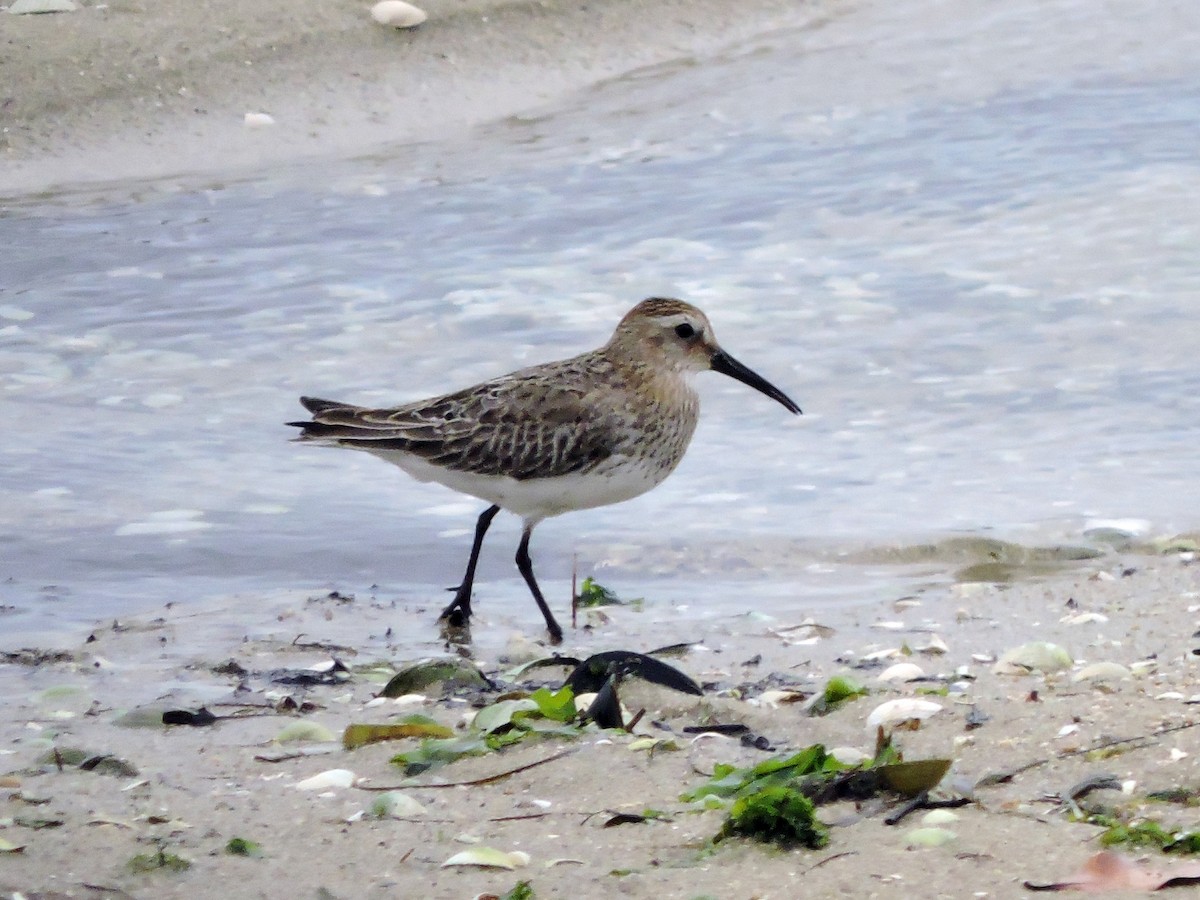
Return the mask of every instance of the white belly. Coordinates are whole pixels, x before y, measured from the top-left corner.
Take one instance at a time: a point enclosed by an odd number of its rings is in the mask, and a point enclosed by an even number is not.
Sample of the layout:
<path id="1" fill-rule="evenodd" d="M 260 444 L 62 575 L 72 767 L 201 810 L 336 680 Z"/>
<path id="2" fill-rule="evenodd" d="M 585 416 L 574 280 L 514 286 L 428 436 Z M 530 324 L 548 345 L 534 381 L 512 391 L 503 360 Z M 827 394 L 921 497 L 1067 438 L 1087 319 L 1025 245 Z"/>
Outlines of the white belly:
<path id="1" fill-rule="evenodd" d="M 592 508 L 621 502 L 645 493 L 661 482 L 670 471 L 657 467 L 652 468 L 636 461 L 609 460 L 603 471 L 535 479 L 518 480 L 507 476 L 493 476 L 446 469 L 402 451 L 367 451 L 398 466 L 411 476 L 423 482 L 431 481 L 499 506 L 531 522 L 571 511 Z"/>

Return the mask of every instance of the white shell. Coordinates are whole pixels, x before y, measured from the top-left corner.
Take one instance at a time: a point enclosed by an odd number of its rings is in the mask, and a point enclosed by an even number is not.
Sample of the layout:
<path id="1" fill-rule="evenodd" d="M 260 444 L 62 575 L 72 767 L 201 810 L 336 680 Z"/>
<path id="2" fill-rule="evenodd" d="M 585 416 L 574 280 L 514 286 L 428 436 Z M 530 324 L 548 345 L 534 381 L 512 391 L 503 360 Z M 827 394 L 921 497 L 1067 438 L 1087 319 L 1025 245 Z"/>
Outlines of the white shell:
<path id="1" fill-rule="evenodd" d="M 925 827 L 911 830 L 907 835 L 906 843 L 910 848 L 923 847 L 938 847 L 956 840 L 956 834 L 952 831 L 938 827 Z"/>
<path id="2" fill-rule="evenodd" d="M 870 761 L 872 757 L 868 754 L 856 748 L 850 747 L 835 747 L 829 751 L 829 755 L 843 765 L 848 766 L 856 766 Z"/>
<path id="3" fill-rule="evenodd" d="M 1069 616 L 1065 616 L 1059 620 L 1067 625 L 1100 624 L 1107 623 L 1109 620 L 1107 616 L 1101 613 L 1091 612 L 1087 612 Z"/>
<path id="4" fill-rule="evenodd" d="M 1086 666 L 1074 675 L 1072 680 L 1077 683 L 1086 681 L 1091 682 L 1105 682 L 1123 680 L 1132 677 L 1131 671 L 1123 665 L 1112 662 L 1097 662 Z"/>
<path id="5" fill-rule="evenodd" d="M 939 826 L 948 825 L 958 821 L 960 817 L 956 814 L 947 809 L 935 809 L 925 814 L 921 820 L 922 824 L 926 826 Z"/>
<path id="6" fill-rule="evenodd" d="M 416 817 L 426 814 L 426 808 L 413 798 L 403 791 L 390 791 L 379 794 L 373 802 L 370 808 L 370 814 L 376 818 L 387 818 Z"/>
<path id="7" fill-rule="evenodd" d="M 880 650 L 874 651 L 867 654 L 861 658 L 865 661 L 874 661 L 899 657 L 904 656 L 900 648 L 886 648 Z"/>
<path id="8" fill-rule="evenodd" d="M 893 725 L 912 720 L 921 721 L 932 716 L 941 711 L 943 707 L 935 702 L 914 698 L 900 698 L 883 703 L 870 713 L 867 719 L 867 727 L 871 729 L 881 726 Z"/>
<path id="9" fill-rule="evenodd" d="M 927 644 L 916 648 L 917 652 L 926 655 L 941 655 L 948 652 L 949 648 L 945 641 L 937 634 L 932 634 Z"/>
<path id="10" fill-rule="evenodd" d="M 334 788 L 347 788 L 353 785 L 356 776 L 352 771 L 345 769 L 331 769 L 299 782 L 294 786 L 299 790 L 309 791 L 324 790 Z"/>
<path id="11" fill-rule="evenodd" d="M 16 0 L 8 8 L 8 13 L 17 15 L 26 14 L 37 14 L 67 12 L 74 12 L 79 7 L 71 0 Z"/>
<path id="12" fill-rule="evenodd" d="M 782 705 L 795 703 L 805 700 L 807 695 L 803 692 L 792 690 L 775 689 L 763 692 L 757 699 L 763 706 L 772 709 L 777 709 Z"/>
<path id="13" fill-rule="evenodd" d="M 1024 675 L 1036 671 L 1048 674 L 1070 668 L 1074 664 L 1070 654 L 1060 646 L 1049 642 L 1034 641 L 1009 650 L 1002 655 L 994 668 L 995 674 L 1010 675 Z"/>
<path id="14" fill-rule="evenodd" d="M 247 112 L 244 116 L 244 125 L 249 128 L 264 128 L 272 126 L 275 124 L 274 118 L 268 114 L 259 112 Z"/>
<path id="15" fill-rule="evenodd" d="M 398 28 L 414 28 L 426 21 L 427 15 L 424 11 L 402 0 L 382 0 L 372 7 L 371 16 L 377 22 L 383 25 Z"/>
<path id="16" fill-rule="evenodd" d="M 922 678 L 925 674 L 921 667 L 911 662 L 901 662 L 890 666 L 877 676 L 877 680 L 881 682 L 907 682 Z"/>
<path id="17" fill-rule="evenodd" d="M 504 852 L 488 847 L 477 847 L 455 854 L 440 865 L 443 868 L 461 866 L 471 866 L 485 868 L 496 868 L 512 870 L 520 866 L 527 866 L 530 860 L 529 854 L 523 851 Z"/>

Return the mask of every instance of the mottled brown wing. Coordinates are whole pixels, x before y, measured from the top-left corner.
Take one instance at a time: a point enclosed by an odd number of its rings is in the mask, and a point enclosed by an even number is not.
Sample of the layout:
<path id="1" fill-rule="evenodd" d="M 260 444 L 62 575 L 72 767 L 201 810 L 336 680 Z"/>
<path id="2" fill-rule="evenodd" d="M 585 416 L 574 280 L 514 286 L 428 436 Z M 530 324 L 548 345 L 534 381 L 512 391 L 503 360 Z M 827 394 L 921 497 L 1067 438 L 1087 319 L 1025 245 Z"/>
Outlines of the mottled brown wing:
<path id="1" fill-rule="evenodd" d="M 445 468 L 487 475 L 506 475 L 520 480 L 588 472 L 619 450 L 622 433 L 618 412 L 600 403 L 598 393 L 588 390 L 589 379 L 555 377 L 544 367 L 528 372 L 520 372 L 438 398 L 391 409 L 371 409 L 306 398 L 301 400 L 314 415 L 311 422 L 289 423 L 304 428 L 302 438 L 328 441 L 367 452 L 392 450 L 408 452 Z"/>

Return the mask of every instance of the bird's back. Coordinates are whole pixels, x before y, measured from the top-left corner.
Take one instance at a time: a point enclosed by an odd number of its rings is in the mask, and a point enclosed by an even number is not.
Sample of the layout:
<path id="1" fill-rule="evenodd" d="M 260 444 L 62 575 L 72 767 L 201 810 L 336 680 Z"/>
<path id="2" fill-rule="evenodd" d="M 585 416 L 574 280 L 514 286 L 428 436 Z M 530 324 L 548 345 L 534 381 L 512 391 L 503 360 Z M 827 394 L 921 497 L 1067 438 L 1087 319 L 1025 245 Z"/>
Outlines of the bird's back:
<path id="1" fill-rule="evenodd" d="M 699 406 L 693 390 L 679 378 L 640 378 L 610 359 L 602 350 L 526 369 L 446 395 L 393 408 L 373 409 L 313 398 L 300 400 L 312 414 L 312 421 L 290 423 L 303 429 L 300 439 L 367 451 L 392 461 L 422 480 L 434 480 L 482 497 L 461 485 L 464 475 L 521 482 L 570 476 L 619 477 L 622 471 L 633 473 L 650 488 L 667 476 L 682 456 L 695 429 Z"/>

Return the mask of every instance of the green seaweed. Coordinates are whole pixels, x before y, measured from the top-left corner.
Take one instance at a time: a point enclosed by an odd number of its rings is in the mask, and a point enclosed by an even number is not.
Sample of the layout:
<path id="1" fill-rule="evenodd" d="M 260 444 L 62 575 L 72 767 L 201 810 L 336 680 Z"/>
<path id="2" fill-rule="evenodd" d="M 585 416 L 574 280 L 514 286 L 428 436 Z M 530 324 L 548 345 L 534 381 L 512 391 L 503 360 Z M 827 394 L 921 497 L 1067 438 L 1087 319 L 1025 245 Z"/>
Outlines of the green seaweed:
<path id="1" fill-rule="evenodd" d="M 263 856 L 262 846 L 258 843 L 244 838 L 234 837 L 228 841 L 225 847 L 226 854 L 255 858 L 259 858 Z"/>
<path id="2" fill-rule="evenodd" d="M 532 900 L 536 896 L 530 883 L 527 879 L 519 882 L 509 891 L 500 898 L 500 900 Z"/>
<path id="3" fill-rule="evenodd" d="M 611 590 L 599 584 L 591 576 L 584 577 L 576 602 L 579 608 L 593 608 L 606 606 L 623 605 L 623 601 Z"/>
<path id="4" fill-rule="evenodd" d="M 726 808 L 729 815 L 713 841 L 737 835 L 789 846 L 822 847 L 828 839 L 826 829 L 815 817 L 815 806 L 845 796 L 861 800 L 888 791 L 908 797 L 934 787 L 950 766 L 950 759 L 930 759 L 904 763 L 890 741 L 882 741 L 873 760 L 850 766 L 830 755 L 822 744 L 815 744 L 789 755 L 778 754 L 751 767 L 739 768 L 726 764 L 715 765 L 711 779 L 680 797 L 700 809 Z"/>
<path id="5" fill-rule="evenodd" d="M 1156 847 L 1166 853 L 1200 854 L 1200 831 L 1168 830 L 1154 820 L 1143 820 L 1127 823 L 1111 815 L 1091 815 L 1085 821 L 1107 828 L 1098 838 L 1104 846 L 1126 845 L 1132 847 Z"/>
<path id="6" fill-rule="evenodd" d="M 809 715 L 816 716 L 823 716 L 839 708 L 849 701 L 865 696 L 869 693 L 866 687 L 852 678 L 843 675 L 830 678 L 819 696 L 815 698 L 808 708 Z"/>
<path id="7" fill-rule="evenodd" d="M 168 852 L 161 846 L 153 853 L 137 854 L 130 859 L 127 864 L 129 871 L 135 874 L 142 874 L 165 870 L 173 872 L 182 872 L 191 868 L 191 862 L 173 853 Z"/>
<path id="8" fill-rule="evenodd" d="M 482 755 L 490 749 L 483 739 L 475 735 L 450 738 L 431 738 L 423 740 L 416 749 L 400 753 L 391 758 L 391 762 L 401 768 L 406 776 L 413 776 L 455 761 L 464 757 Z"/>
<path id="9" fill-rule="evenodd" d="M 511 697 L 485 707 L 476 714 L 469 733 L 461 736 L 425 739 L 415 750 L 399 753 L 390 760 L 410 776 L 444 765 L 466 756 L 479 755 L 531 739 L 549 736 L 576 737 L 582 733 L 582 726 L 574 724 L 577 720 L 573 691 L 567 686 L 555 692 L 542 687 L 527 697 Z"/>
<path id="10" fill-rule="evenodd" d="M 724 824 L 714 840 L 719 841 L 732 836 L 742 836 L 787 847 L 799 846 L 815 849 L 825 846 L 828 840 L 827 828 L 815 818 L 815 806 L 811 800 L 795 788 L 780 784 L 769 784 L 736 799 Z"/>

